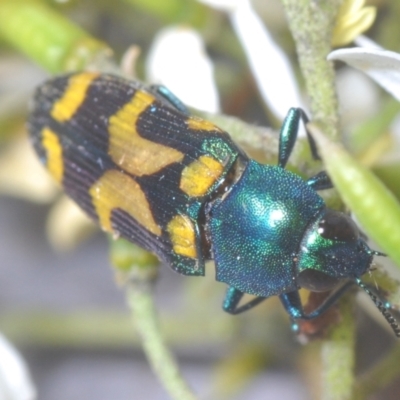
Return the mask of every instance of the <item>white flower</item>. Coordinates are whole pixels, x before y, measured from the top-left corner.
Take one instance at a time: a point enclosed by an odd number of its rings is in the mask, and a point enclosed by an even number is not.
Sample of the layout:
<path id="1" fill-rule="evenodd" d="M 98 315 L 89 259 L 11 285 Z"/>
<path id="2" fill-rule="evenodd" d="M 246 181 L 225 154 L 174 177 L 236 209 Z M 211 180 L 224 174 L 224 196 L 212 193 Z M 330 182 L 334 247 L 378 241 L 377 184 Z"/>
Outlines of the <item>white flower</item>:
<path id="1" fill-rule="evenodd" d="M 362 71 L 370 77 L 398 100 L 400 100 L 400 54 L 390 51 L 385 50 L 374 44 L 370 47 L 356 47 L 352 48 L 335 50 L 328 55 L 328 60 L 339 60 L 344 62 L 353 67 Z M 369 44 L 372 42 L 361 39 L 358 43 Z"/>
<path id="2" fill-rule="evenodd" d="M 344 49 L 339 49 L 332 52 L 328 55 L 328 60 L 339 60 L 361 71 L 371 78 L 380 86 L 388 92 L 396 99 L 400 102 L 400 54 L 395 52 L 386 50 L 371 40 L 360 35 L 355 42 L 361 47 L 356 47 Z M 399 116 L 394 120 L 390 128 L 391 132 L 396 144 L 400 142 Z M 392 157 L 394 153 L 398 157 L 397 145 L 392 148 Z"/>
<path id="3" fill-rule="evenodd" d="M 169 89 L 186 105 L 202 110 L 215 113 L 220 111 L 219 98 L 213 75 L 213 65 L 206 52 L 202 38 L 197 32 L 190 28 L 179 26 L 177 27 L 171 27 L 161 30 L 154 40 L 147 61 L 147 78 L 149 82 L 165 85 Z"/>
<path id="4" fill-rule="evenodd" d="M 24 361 L 18 352 L 11 345 L 4 336 L 0 334 L 0 400 L 32 400 L 36 398 L 36 391 L 31 380 L 28 370 Z"/>
<path id="5" fill-rule="evenodd" d="M 261 20 L 252 7 L 249 0 L 197 0 L 203 3 L 224 11 L 228 13 L 233 27 L 240 41 L 247 56 L 248 61 L 259 90 L 265 102 L 271 110 L 278 118 L 282 119 L 286 116 L 287 112 L 290 107 L 300 107 L 304 108 L 292 68 L 287 57 L 281 49 L 274 41 Z"/>

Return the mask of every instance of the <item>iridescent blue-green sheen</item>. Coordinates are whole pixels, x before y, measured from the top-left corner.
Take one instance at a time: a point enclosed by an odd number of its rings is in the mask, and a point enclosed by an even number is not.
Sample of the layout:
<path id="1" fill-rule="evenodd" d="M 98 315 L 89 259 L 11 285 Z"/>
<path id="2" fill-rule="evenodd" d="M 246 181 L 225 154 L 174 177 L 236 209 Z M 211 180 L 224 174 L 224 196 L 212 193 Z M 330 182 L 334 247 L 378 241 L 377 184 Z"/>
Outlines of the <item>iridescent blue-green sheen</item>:
<path id="1" fill-rule="evenodd" d="M 283 293 L 297 289 L 296 280 L 295 259 L 306 230 L 324 211 L 325 205 L 321 197 L 298 176 L 275 166 L 262 165 L 251 159 L 240 179 L 232 188 L 225 199 L 214 205 L 211 214 L 210 225 L 211 237 L 213 245 L 212 250 L 216 262 L 217 280 L 224 282 L 246 293 L 266 297 Z"/>
<path id="2" fill-rule="evenodd" d="M 333 240 L 325 238 L 318 233 L 318 225 L 320 220 L 317 219 L 307 232 L 301 244 L 301 250 L 299 253 L 297 265 L 297 273 L 299 274 L 303 271 L 309 269 L 317 270 L 329 276 L 336 278 L 347 278 L 352 276 L 361 276 L 366 272 L 370 265 L 373 257 L 369 248 L 362 238 L 352 241 L 345 241 Z"/>

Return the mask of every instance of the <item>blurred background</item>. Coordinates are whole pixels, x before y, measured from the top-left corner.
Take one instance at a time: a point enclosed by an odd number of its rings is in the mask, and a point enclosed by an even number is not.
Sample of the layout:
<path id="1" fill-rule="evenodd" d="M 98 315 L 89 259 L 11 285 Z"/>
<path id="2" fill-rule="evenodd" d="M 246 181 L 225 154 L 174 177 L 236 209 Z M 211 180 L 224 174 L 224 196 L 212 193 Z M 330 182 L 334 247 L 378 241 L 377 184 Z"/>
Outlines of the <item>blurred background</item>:
<path id="1" fill-rule="evenodd" d="M 40 400 L 127 399 L 168 399 L 167 395 L 152 372 L 143 354 L 120 286 L 110 265 L 107 238 L 95 228 L 68 202 L 39 165 L 27 141 L 25 122 L 33 89 L 51 75 L 38 65 L 34 56 L 24 55 L 0 28 L 0 331 L 20 352 L 27 364 Z M 49 11 L 79 27 L 110 47 L 125 73 L 146 82 L 165 84 L 189 106 L 211 113 L 222 113 L 237 117 L 250 124 L 277 129 L 289 106 L 307 106 L 294 46 L 280 0 L 254 0 L 240 13 L 234 11 L 229 1 L 206 4 L 192 0 L 116 0 L 24 1 L 40 13 Z M 276 298 L 270 299 L 250 312 L 236 317 L 225 314 L 221 308 L 225 285 L 215 282 L 213 267 L 209 264 L 206 278 L 184 278 L 165 267 L 161 268 L 155 290 L 155 300 L 160 313 L 162 329 L 182 368 L 184 376 L 201 399 L 279 399 L 305 400 L 319 397 L 320 373 L 319 340 L 302 347 L 290 330 L 289 320 Z M 360 72 L 339 64 L 338 83 L 341 120 L 348 148 L 361 157 L 369 157 L 371 166 L 396 195 L 400 195 L 398 137 L 398 104 Z M 356 351 L 356 373 L 362 374 L 392 348 L 396 339 L 363 296 L 356 304 L 354 316 L 357 324 Z M 399 51 L 400 8 L 396 0 L 375 0 L 367 3 L 376 7 L 377 17 L 367 35 L 387 49 Z M 400 378 L 391 378 L 389 386 L 370 399 L 399 399 Z M 366 146 L 359 132 L 372 120 L 381 122 Z M 0 24 L 5 16 L 2 7 L 7 1 L 0 2 Z M 31 31 L 31 46 L 37 45 L 36 33 Z M 100 62 L 109 67 L 108 53 Z M 57 35 L 49 29 L 48 35 Z"/>

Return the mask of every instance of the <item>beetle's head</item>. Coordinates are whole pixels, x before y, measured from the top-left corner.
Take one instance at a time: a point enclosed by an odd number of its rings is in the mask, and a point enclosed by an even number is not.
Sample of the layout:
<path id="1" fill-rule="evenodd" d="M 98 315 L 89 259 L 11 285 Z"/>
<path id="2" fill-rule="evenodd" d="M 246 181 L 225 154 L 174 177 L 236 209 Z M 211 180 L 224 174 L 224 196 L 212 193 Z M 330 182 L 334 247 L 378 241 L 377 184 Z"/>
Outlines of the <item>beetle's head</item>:
<path id="1" fill-rule="evenodd" d="M 324 213 L 320 216 L 306 232 L 302 241 L 298 255 L 297 270 L 298 285 L 307 289 L 314 291 L 323 291 L 330 290 L 340 282 L 346 279 L 354 279 L 359 277 L 367 271 L 371 264 L 373 256 L 381 253 L 371 250 L 360 235 L 360 231 L 350 217 L 343 213 L 329 209 L 325 209 Z"/>
<path id="2" fill-rule="evenodd" d="M 326 291 L 332 289 L 341 282 L 348 280 L 352 281 L 365 291 L 375 304 L 392 328 L 397 337 L 400 337 L 400 328 L 389 310 L 390 305 L 387 301 L 382 302 L 359 278 L 369 269 L 374 255 L 384 255 L 383 253 L 370 249 L 362 237 L 358 228 L 349 216 L 337 211 L 326 209 L 324 212 L 306 232 L 301 243 L 297 259 L 297 285 L 312 291 Z"/>

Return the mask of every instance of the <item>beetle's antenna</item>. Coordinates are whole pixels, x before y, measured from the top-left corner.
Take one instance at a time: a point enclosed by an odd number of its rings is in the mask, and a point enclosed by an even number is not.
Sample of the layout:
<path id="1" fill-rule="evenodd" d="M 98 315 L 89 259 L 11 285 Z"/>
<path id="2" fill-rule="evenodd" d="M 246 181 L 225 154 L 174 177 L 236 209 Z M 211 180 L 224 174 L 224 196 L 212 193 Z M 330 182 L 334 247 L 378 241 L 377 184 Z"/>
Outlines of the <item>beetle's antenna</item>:
<path id="1" fill-rule="evenodd" d="M 376 250 L 369 249 L 368 253 L 372 255 L 381 256 L 386 257 L 387 256 L 386 254 Z"/>
<path id="2" fill-rule="evenodd" d="M 389 311 L 387 306 L 385 306 L 383 302 L 379 300 L 377 296 L 370 291 L 367 287 L 359 278 L 355 278 L 355 283 L 362 289 L 363 289 L 372 300 L 376 306 L 382 314 L 391 327 L 393 331 L 397 337 L 400 337 L 400 328 L 396 320 Z"/>

